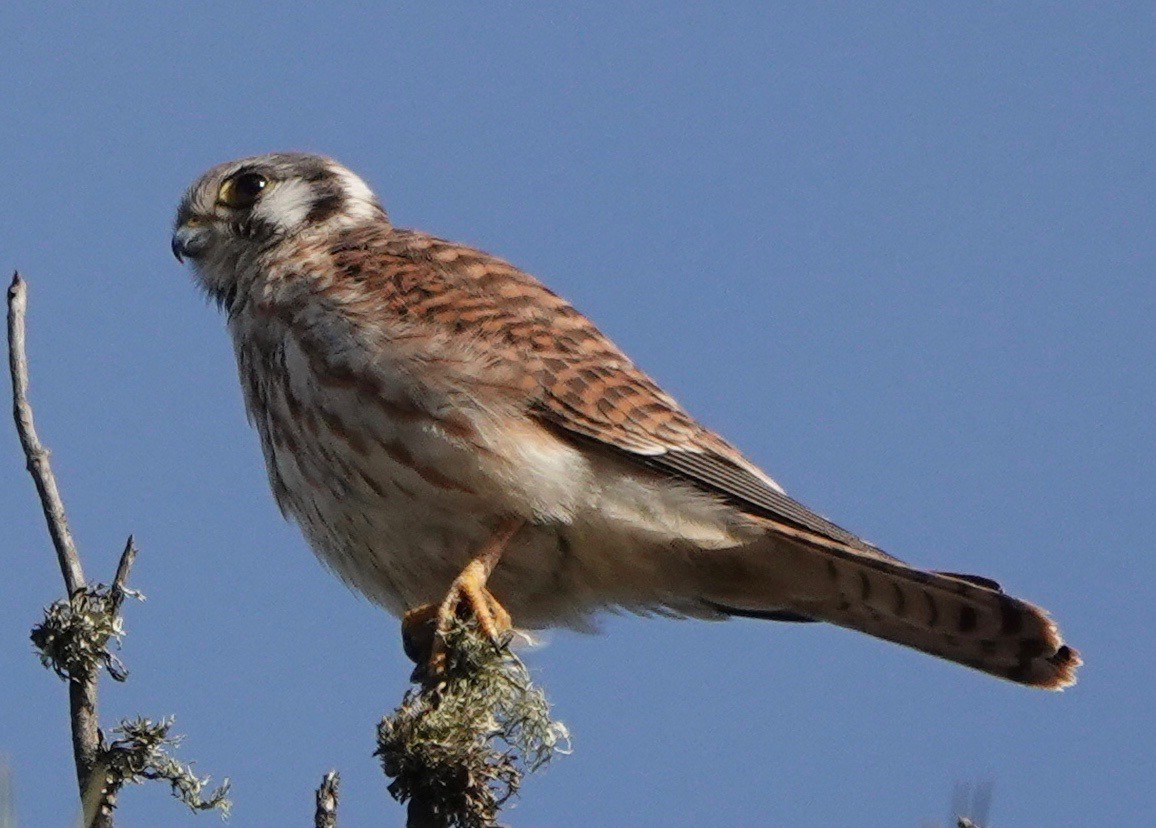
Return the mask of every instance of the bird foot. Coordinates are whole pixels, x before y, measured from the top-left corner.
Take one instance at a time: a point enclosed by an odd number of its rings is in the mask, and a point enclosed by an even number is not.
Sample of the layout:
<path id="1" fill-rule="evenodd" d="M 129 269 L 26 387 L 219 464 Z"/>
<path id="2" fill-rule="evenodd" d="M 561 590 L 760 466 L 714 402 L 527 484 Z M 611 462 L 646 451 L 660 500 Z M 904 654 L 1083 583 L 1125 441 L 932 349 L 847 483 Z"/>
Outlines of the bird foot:
<path id="1" fill-rule="evenodd" d="M 501 646 L 505 635 L 512 627 L 511 617 L 486 588 L 487 581 L 509 541 L 522 525 L 521 519 L 507 518 L 500 523 L 494 533 L 454 580 L 441 604 L 426 604 L 406 612 L 402 620 L 403 645 L 406 653 L 416 665 L 412 679 L 426 684 L 435 683 L 444 675 L 447 660 L 446 637 L 456 619 L 472 616 L 480 632 L 497 646 Z"/>
<path id="2" fill-rule="evenodd" d="M 481 633 L 497 647 L 505 643 L 507 635 L 512 628 L 511 616 L 485 587 L 485 574 L 472 563 L 455 579 L 443 602 L 426 604 L 406 612 L 402 620 L 403 646 L 407 656 L 416 664 L 412 679 L 424 683 L 436 682 L 443 676 L 447 665 L 446 637 L 457 619 L 467 620 L 472 617 Z"/>

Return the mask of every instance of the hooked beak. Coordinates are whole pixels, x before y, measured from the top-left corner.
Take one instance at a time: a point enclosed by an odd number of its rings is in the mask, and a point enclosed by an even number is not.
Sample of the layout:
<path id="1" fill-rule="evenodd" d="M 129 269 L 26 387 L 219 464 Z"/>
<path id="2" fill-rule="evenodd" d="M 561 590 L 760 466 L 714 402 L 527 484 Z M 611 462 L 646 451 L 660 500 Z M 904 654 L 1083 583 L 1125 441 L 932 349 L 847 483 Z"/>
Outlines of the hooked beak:
<path id="1" fill-rule="evenodd" d="M 186 253 L 183 247 L 183 243 L 179 240 L 176 234 L 174 234 L 171 240 L 171 249 L 175 258 L 177 259 L 179 263 L 183 264 Z"/>
<path id="2" fill-rule="evenodd" d="M 173 254 L 178 261 L 183 264 L 185 258 L 194 259 L 203 252 L 209 241 L 209 228 L 199 219 L 192 217 L 179 224 L 173 234 L 171 241 L 171 247 Z"/>

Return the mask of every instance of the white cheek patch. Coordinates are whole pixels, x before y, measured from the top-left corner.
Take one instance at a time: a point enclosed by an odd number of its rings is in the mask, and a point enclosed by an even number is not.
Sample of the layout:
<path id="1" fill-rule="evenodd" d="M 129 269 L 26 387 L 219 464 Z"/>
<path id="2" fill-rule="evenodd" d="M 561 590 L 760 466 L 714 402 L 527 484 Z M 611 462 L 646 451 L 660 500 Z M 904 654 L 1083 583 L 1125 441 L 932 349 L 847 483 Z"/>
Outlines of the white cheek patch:
<path id="1" fill-rule="evenodd" d="M 342 190 L 346 197 L 346 203 L 342 212 L 353 223 L 372 220 L 380 218 L 382 209 L 373 192 L 363 180 L 347 169 L 334 163 L 329 169 L 340 180 Z"/>
<path id="2" fill-rule="evenodd" d="M 263 195 L 253 211 L 254 218 L 272 225 L 284 232 L 291 232 L 302 226 L 313 205 L 316 193 L 312 186 L 300 179 L 291 179 L 276 184 Z"/>

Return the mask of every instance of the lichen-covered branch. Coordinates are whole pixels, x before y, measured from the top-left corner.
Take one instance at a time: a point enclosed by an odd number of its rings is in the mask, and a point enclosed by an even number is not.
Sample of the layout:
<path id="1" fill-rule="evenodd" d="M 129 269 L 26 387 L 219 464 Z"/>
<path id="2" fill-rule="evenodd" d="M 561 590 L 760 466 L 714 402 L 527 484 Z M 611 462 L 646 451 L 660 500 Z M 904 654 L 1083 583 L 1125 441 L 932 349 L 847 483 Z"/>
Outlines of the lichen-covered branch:
<path id="1" fill-rule="evenodd" d="M 391 778 L 390 794 L 400 802 L 408 802 L 409 828 L 481 828 L 494 824 L 501 806 L 517 793 L 525 773 L 537 770 L 569 746 L 569 735 L 564 725 L 551 719 L 548 702 L 541 690 L 532 685 L 526 666 L 505 645 L 498 648 L 472 625 L 461 621 L 447 635 L 448 663 L 439 683 L 408 691 L 398 709 L 379 724 L 377 753 L 387 776 Z"/>
<path id="2" fill-rule="evenodd" d="M 228 813 L 227 781 L 206 798 L 200 794 L 208 779 L 197 778 L 188 766 L 175 761 L 166 750 L 180 740 L 169 735 L 171 720 L 154 723 L 144 719 L 125 720 L 114 732 L 124 737 L 106 744 L 100 732 L 97 705 L 98 679 L 103 669 L 119 682 L 127 679 L 127 670 L 109 647 L 118 646 L 124 632 L 120 611 L 125 597 L 142 597 L 126 585 L 138 551 L 130 535 L 110 587 L 87 584 L 49 459 L 49 452 L 39 441 L 28 395 L 29 375 L 25 346 L 26 282 L 15 273 L 7 294 L 7 326 L 14 419 L 27 464 L 34 481 L 68 595 L 46 609 L 44 619 L 34 627 L 31 637 L 44 664 L 68 683 L 73 750 L 85 828 L 112 828 L 117 795 L 123 784 L 163 778 L 171 784 L 175 796 L 196 810 L 215 809 Z"/>
<path id="3" fill-rule="evenodd" d="M 35 426 L 32 408 L 28 398 L 29 375 L 25 344 L 25 320 L 27 305 L 27 285 L 16 272 L 7 293 L 7 324 L 9 364 L 13 393 L 13 417 L 29 471 L 33 478 L 69 598 L 86 588 L 86 582 L 79 555 L 72 537 L 63 504 L 49 460 L 49 452 L 40 442 Z M 91 788 L 90 779 L 99 749 L 97 706 L 97 673 L 70 676 L 69 690 L 73 748 L 78 783 L 82 799 Z M 89 824 L 95 828 L 112 828 L 111 818 L 98 817 Z"/>
<path id="4" fill-rule="evenodd" d="M 84 677 L 96 677 L 101 669 L 105 669 L 117 681 L 125 681 L 128 673 L 122 662 L 109 648 L 113 645 L 119 646 L 124 633 L 123 621 L 109 588 L 98 585 L 77 590 L 69 598 L 56 601 L 44 610 L 44 619 L 33 628 L 30 638 L 39 653 L 42 664 L 56 673 L 60 678 L 74 682 Z"/>
<path id="5" fill-rule="evenodd" d="M 227 779 L 207 796 L 203 794 L 209 783 L 209 777 L 197 777 L 190 765 L 180 762 L 170 755 L 169 749 L 178 746 L 184 737 L 169 734 L 173 720 L 169 718 L 156 722 L 141 718 L 124 721 L 112 731 L 122 736 L 102 747 L 100 767 L 109 781 L 106 796 L 110 807 L 114 807 L 119 790 L 125 784 L 138 784 L 147 780 L 161 780 L 169 782 L 174 796 L 194 811 L 218 810 L 226 818 L 232 805 L 227 796 L 230 784 Z"/>

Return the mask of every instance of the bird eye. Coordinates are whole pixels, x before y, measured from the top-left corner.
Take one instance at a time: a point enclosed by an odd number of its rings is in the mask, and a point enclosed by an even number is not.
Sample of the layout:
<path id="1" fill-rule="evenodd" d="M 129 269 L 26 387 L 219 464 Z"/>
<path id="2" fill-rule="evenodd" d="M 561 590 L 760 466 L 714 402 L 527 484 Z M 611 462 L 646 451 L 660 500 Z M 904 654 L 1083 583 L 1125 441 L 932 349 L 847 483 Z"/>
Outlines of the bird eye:
<path id="1" fill-rule="evenodd" d="M 227 179 L 221 186 L 218 196 L 218 201 L 227 206 L 236 209 L 251 207 L 269 183 L 267 177 L 254 171 L 235 175 Z"/>

